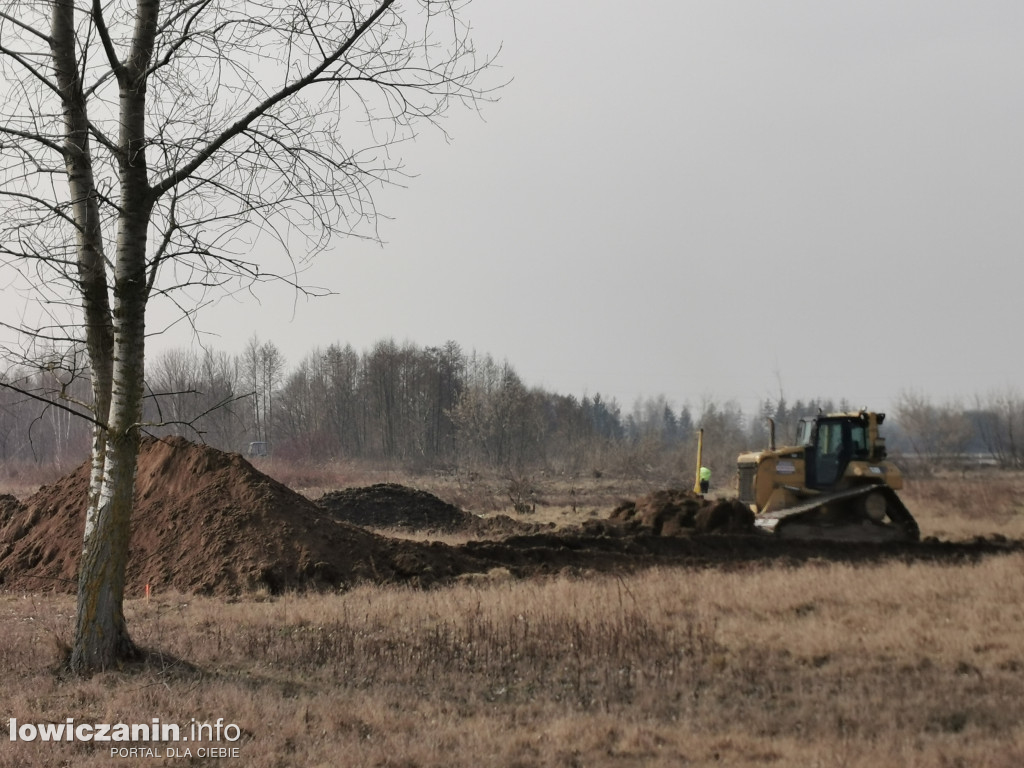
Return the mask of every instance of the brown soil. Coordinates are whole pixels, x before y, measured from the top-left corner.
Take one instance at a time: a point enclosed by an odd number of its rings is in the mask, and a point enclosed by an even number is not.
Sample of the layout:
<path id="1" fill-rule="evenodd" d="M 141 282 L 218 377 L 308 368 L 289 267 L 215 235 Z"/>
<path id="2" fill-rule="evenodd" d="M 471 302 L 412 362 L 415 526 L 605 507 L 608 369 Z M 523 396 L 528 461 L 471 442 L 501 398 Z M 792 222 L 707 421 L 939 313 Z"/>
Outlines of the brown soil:
<path id="1" fill-rule="evenodd" d="M 672 536 L 687 535 L 694 532 L 705 533 L 753 534 L 754 530 L 754 518 L 752 512 L 736 499 L 710 501 L 688 490 L 667 489 L 653 492 L 634 501 L 623 500 L 611 514 L 610 519 L 646 529 L 657 536 Z"/>
<path id="2" fill-rule="evenodd" d="M 358 526 L 381 529 L 396 529 L 432 533 L 464 533 L 477 536 L 499 536 L 532 533 L 551 526 L 523 523 L 505 515 L 482 517 L 448 503 L 428 492 L 393 483 L 387 483 L 327 492 L 315 501 L 317 505 L 331 514 L 335 519 Z"/>
<path id="3" fill-rule="evenodd" d="M 0 530 L 2 530 L 16 513 L 20 512 L 22 508 L 20 501 L 14 496 L 7 494 L 0 494 Z"/>
<path id="4" fill-rule="evenodd" d="M 316 500 L 317 505 L 331 513 L 336 518 L 356 525 L 383 528 L 407 528 L 411 530 L 452 532 L 467 527 L 475 516 L 441 500 L 432 494 L 392 483 L 330 491 Z"/>
<path id="5" fill-rule="evenodd" d="M 251 590 L 336 589 L 362 581 L 409 583 L 424 586 L 504 566 L 515 576 L 595 570 L 633 570 L 654 565 L 737 566 L 759 562 L 865 561 L 896 558 L 906 560 L 959 560 L 1024 549 L 1024 542 L 997 540 L 951 543 L 931 540 L 912 545 L 859 545 L 784 541 L 752 532 L 748 515 L 733 502 L 709 503 L 680 491 L 665 491 L 620 506 L 609 520 L 591 522 L 577 530 L 539 532 L 502 538 L 522 525 L 508 519 L 481 524 L 488 540 L 457 546 L 390 539 L 336 518 L 331 512 L 259 472 L 241 457 L 173 438 L 144 440 L 140 454 L 127 583 L 128 595 L 141 596 L 145 587 L 212 594 L 233 594 Z M 0 586 L 7 591 L 74 591 L 82 538 L 89 469 L 86 464 L 59 482 L 44 488 L 22 503 L 11 497 L 0 497 Z M 346 499 L 348 514 L 376 520 L 387 517 L 398 526 L 478 525 L 476 517 L 408 488 L 375 486 L 332 497 Z"/>
<path id="6" fill-rule="evenodd" d="M 255 469 L 245 459 L 177 438 L 145 440 L 140 453 L 127 580 L 128 594 L 140 594 L 147 583 L 155 589 L 175 589 L 187 592 L 228 593 L 264 588 L 275 592 L 293 588 L 335 587 L 363 580 L 439 579 L 463 571 L 447 565 L 448 555 L 438 552 L 428 564 L 420 562 L 419 546 L 387 539 L 331 518 L 317 505 Z M 56 484 L 43 488 L 10 514 L 0 533 L 0 579 L 6 589 L 70 591 L 74 589 L 83 533 L 89 470 L 88 462 Z"/>

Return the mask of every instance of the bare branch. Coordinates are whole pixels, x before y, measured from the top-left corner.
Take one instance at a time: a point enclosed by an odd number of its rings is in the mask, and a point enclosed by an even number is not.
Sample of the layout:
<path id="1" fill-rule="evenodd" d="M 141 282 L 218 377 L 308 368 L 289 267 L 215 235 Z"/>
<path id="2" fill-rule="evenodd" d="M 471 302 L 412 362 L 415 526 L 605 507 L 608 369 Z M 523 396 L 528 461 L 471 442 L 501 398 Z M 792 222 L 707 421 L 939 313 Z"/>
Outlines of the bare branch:
<path id="1" fill-rule="evenodd" d="M 232 403 L 247 399 L 252 396 L 252 393 L 245 393 L 245 394 L 233 396 L 222 400 L 189 420 L 169 420 L 157 422 L 141 422 L 132 426 L 136 429 L 152 429 L 161 427 L 176 426 L 184 426 L 194 431 L 196 435 L 201 436 L 205 434 L 205 430 L 201 430 L 195 425 L 202 419 L 218 410 L 226 407 Z"/>
<path id="2" fill-rule="evenodd" d="M 257 119 L 267 113 L 277 104 L 316 82 L 323 72 L 344 56 L 352 47 L 393 5 L 394 0 L 383 0 L 374 12 L 368 16 L 342 44 L 316 68 L 270 96 L 255 107 L 218 136 L 205 147 L 188 163 L 154 185 L 154 192 L 159 195 L 188 178 L 222 147 L 235 137 L 241 134 Z"/>
<path id="3" fill-rule="evenodd" d="M 124 67 L 117 55 L 104 18 L 103 9 L 101 0 L 93 0 L 91 18 L 101 42 L 112 72 L 119 82 L 122 82 L 125 75 Z"/>
<path id="4" fill-rule="evenodd" d="M 31 399 L 62 410 L 102 428 L 106 428 L 106 425 L 91 414 L 82 412 L 62 403 L 17 386 L 0 379 L 0 387 L 12 391 L 16 392 Z M 71 402 L 75 404 L 80 404 L 75 401 Z"/>

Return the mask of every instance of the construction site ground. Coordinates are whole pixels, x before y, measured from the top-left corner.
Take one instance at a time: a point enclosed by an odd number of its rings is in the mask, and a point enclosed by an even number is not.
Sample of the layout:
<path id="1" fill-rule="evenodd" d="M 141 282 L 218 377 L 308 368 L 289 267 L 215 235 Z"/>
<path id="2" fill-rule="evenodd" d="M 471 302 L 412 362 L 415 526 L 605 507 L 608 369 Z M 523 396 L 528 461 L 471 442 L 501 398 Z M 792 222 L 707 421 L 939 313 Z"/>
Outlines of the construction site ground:
<path id="1" fill-rule="evenodd" d="M 365 582 L 431 586 L 500 568 L 519 578 L 542 574 L 630 571 L 659 565 L 736 568 L 755 563 L 797 564 L 820 560 L 851 563 L 896 560 L 908 562 L 962 562 L 990 555 L 1024 550 L 1024 541 L 996 534 L 949 541 L 927 534 L 921 543 L 886 545 L 787 541 L 754 531 L 750 514 L 736 501 L 703 499 L 686 490 L 661 489 L 575 519 L 565 514 L 561 523 L 536 521 L 536 514 L 477 513 L 444 501 L 432 493 L 391 482 L 333 490 L 311 499 L 268 477 L 239 455 L 225 453 L 178 438 L 145 441 L 140 455 L 127 582 L 129 590 L 150 589 L 211 595 L 343 589 Z M 73 473 L 26 498 L 0 497 L 0 588 L 10 591 L 74 591 L 81 547 L 89 468 L 85 463 Z"/>
<path id="2" fill-rule="evenodd" d="M 0 497 L 0 666 L 7 716 L 21 724 L 132 722 L 227 723 L 238 727 L 236 742 L 202 740 L 112 756 L 109 743 L 6 740 L 0 768 L 239 764 L 251 768 L 340 765 L 371 768 L 641 768 L 820 765 L 1009 768 L 1024 763 L 1024 633 L 1021 474 L 976 473 L 910 482 L 903 496 L 920 521 L 924 540 L 914 544 L 837 544 L 783 541 L 750 531 L 750 517 L 719 487 L 708 500 L 645 478 L 482 478 L 448 474 L 414 478 L 393 472 L 332 485 L 323 474 L 287 477 L 278 466 L 258 464 L 290 481 L 283 485 L 241 458 L 178 440 L 145 442 L 140 460 L 124 615 L 145 659 L 83 679 L 60 673 L 76 614 L 75 582 L 88 475 L 86 466 L 33 492 Z M 209 749 L 238 748 L 226 763 Z"/>

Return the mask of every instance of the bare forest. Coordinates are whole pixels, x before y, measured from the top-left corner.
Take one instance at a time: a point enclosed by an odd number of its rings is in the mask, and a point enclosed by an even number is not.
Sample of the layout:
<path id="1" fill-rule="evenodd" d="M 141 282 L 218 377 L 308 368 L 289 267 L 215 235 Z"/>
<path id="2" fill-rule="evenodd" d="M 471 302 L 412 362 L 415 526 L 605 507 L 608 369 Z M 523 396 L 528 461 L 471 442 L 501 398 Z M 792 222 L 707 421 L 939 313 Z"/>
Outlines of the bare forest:
<path id="1" fill-rule="evenodd" d="M 148 366 L 144 405 L 146 430 L 154 436 L 178 435 L 222 449 L 291 466 L 315 466 L 338 461 L 417 472 L 484 472 L 512 477 L 544 472 L 573 477 L 602 476 L 680 483 L 692 470 L 697 428 L 705 429 L 705 461 L 722 481 L 731 474 L 737 453 L 767 445 L 767 416 L 774 419 L 780 443 L 794 438 L 797 419 L 817 412 L 878 407 L 872 403 L 836 402 L 826 398 L 788 401 L 785 396 L 766 397 L 757 413 L 746 412 L 735 403 L 705 399 L 676 403 L 660 394 L 626 405 L 596 393 L 579 396 L 548 391 L 525 383 L 510 362 L 462 349 L 455 341 L 429 348 L 384 339 L 365 351 L 338 343 L 290 361 L 275 343 L 254 338 L 236 355 L 214 350 L 172 349 L 156 354 Z M 886 424 L 890 452 L 913 474 L 945 467 L 994 466 L 1017 469 L 1023 464 L 1024 398 L 1013 392 L 977 396 L 972 403 L 938 402 L 917 393 L 901 394 Z M 0 474 L 46 479 L 58 477 L 88 457 L 92 425 L 53 403 L 89 401 L 89 371 L 74 352 L 55 357 L 44 371 L 9 369 L 2 379 L 22 391 L 0 390 Z"/>

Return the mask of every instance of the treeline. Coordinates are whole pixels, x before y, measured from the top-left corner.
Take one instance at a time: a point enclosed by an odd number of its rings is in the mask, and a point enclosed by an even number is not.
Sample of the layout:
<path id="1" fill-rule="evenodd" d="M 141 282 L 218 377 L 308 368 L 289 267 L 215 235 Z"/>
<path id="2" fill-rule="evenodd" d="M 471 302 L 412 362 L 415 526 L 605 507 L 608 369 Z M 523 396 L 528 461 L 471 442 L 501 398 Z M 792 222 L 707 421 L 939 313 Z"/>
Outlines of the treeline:
<path id="1" fill-rule="evenodd" d="M 737 453 L 768 445 L 767 418 L 774 418 L 779 445 L 794 440 L 798 419 L 818 411 L 851 410 L 849 403 L 818 400 L 788 402 L 785 397 L 765 400 L 757 413 L 746 413 L 734 402 L 719 403 L 709 399 L 676 407 L 662 395 L 638 401 L 626 412 L 616 401 L 597 394 L 578 397 L 527 386 L 509 363 L 462 349 L 454 341 L 434 348 L 383 340 L 363 352 L 338 344 L 312 351 L 290 367 L 281 348 L 253 337 L 239 356 L 211 350 L 170 350 L 157 354 L 147 363 L 146 430 L 155 435 L 180 434 L 224 449 L 297 461 L 366 460 L 415 469 L 495 470 L 514 473 L 542 469 L 573 474 L 594 473 L 686 480 L 694 465 L 697 428 L 705 429 L 705 463 L 722 477 L 731 474 Z M 920 460 L 923 466 L 978 459 L 1008 467 L 1023 467 L 1024 401 L 1013 395 L 992 396 L 967 409 L 956 403 L 935 404 L 923 396 L 902 394 L 885 425 L 891 452 Z M 38 370 L 11 369 L 1 380 L 14 387 L 0 391 L 0 460 L 77 464 L 88 454 L 91 425 L 69 411 L 82 411 L 89 398 L 87 371 L 75 370 L 66 355 Z"/>
<path id="2" fill-rule="evenodd" d="M 975 398 L 969 406 L 958 400 L 938 404 L 920 393 L 903 393 L 896 402 L 897 425 L 903 452 L 923 468 L 947 465 L 961 466 L 978 463 L 1014 469 L 1024 469 L 1024 400 L 1016 393 L 1006 391 Z"/>

